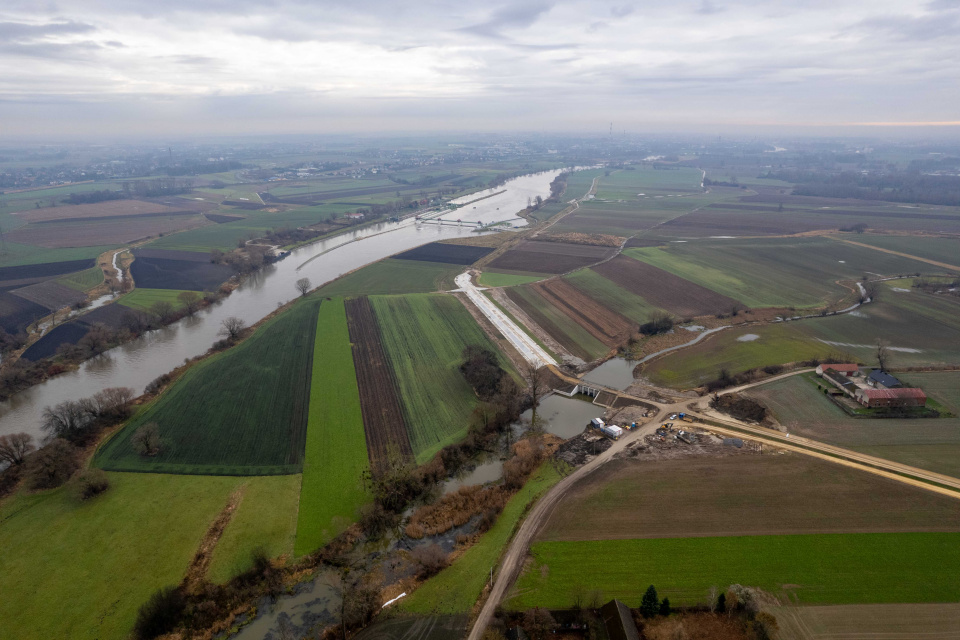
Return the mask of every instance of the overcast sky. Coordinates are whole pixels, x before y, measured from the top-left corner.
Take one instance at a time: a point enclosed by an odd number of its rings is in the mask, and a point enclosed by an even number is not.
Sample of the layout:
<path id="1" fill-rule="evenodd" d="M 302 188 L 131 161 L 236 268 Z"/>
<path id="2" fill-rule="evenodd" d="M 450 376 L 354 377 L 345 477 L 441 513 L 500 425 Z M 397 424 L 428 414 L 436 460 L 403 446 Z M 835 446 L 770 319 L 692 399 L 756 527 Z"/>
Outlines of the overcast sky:
<path id="1" fill-rule="evenodd" d="M 535 1 L 489 2 L 358 0 L 3 0 L 0 4 L 0 135 L 133 133 L 174 134 L 200 132 L 219 134 L 457 129 L 603 131 L 613 122 L 617 130 L 706 130 L 751 125 L 816 127 L 852 123 L 923 123 L 960 121 L 960 0 L 907 1 L 903 0 L 667 0 L 568 2 Z"/>

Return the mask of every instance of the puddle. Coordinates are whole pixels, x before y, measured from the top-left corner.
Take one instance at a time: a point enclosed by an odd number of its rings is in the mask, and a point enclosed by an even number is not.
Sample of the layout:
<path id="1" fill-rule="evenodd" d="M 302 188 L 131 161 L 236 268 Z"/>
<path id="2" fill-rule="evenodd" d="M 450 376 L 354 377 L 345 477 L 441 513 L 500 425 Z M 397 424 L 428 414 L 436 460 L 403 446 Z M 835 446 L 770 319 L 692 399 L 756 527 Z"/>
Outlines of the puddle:
<path id="1" fill-rule="evenodd" d="M 633 371 L 636 366 L 636 361 L 630 361 L 620 358 L 614 358 L 605 362 L 585 375 L 583 379 L 586 382 L 593 383 L 620 390 L 624 390 L 634 382 Z"/>
<path id="2" fill-rule="evenodd" d="M 336 579 L 331 572 L 321 572 L 313 581 L 298 585 L 296 594 L 280 596 L 272 604 L 269 598 L 265 598 L 257 605 L 257 611 L 264 613 L 242 628 L 240 632 L 230 638 L 237 640 L 278 640 L 284 637 L 303 637 L 323 627 L 336 621 L 340 602 L 339 592 L 332 584 Z"/>
<path id="3" fill-rule="evenodd" d="M 584 430 L 591 419 L 601 416 L 604 412 L 604 408 L 585 401 L 553 394 L 543 400 L 538 409 L 538 417 L 542 418 L 545 422 L 544 426 L 546 431 L 565 439 L 578 435 Z M 532 412 L 528 410 L 521 415 L 521 419 L 529 422 Z"/>
<path id="4" fill-rule="evenodd" d="M 460 487 L 479 485 L 497 481 L 502 477 L 503 462 L 497 458 L 493 458 L 476 466 L 474 469 L 463 472 L 443 483 L 443 494 L 448 494 L 458 490 Z"/>
<path id="5" fill-rule="evenodd" d="M 911 289 L 896 287 L 892 287 L 892 290 L 896 292 L 902 292 L 909 293 Z"/>
<path id="6" fill-rule="evenodd" d="M 705 330 L 706 327 L 701 325 L 689 325 L 685 326 L 682 326 L 683 329 L 693 332 L 699 332 Z"/>
<path id="7" fill-rule="evenodd" d="M 736 340 L 739 342 L 749 342 L 757 340 L 760 336 L 757 334 L 746 334 L 739 336 Z"/>

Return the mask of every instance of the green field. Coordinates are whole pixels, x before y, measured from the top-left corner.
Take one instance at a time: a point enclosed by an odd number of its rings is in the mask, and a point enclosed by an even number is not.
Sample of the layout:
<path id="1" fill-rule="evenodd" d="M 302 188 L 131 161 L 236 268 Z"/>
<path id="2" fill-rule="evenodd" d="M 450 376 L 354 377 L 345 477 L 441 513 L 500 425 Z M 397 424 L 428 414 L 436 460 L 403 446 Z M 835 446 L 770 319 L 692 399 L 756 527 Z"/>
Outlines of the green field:
<path id="1" fill-rule="evenodd" d="M 865 272 L 888 274 L 930 272 L 931 266 L 914 260 L 837 242 L 824 238 L 771 238 L 712 240 L 672 244 L 667 247 L 628 248 L 626 254 L 737 300 L 750 307 L 782 307 L 813 308 L 855 298 L 850 290 L 835 284 L 838 279 L 859 280 Z"/>
<path id="2" fill-rule="evenodd" d="M 248 475 L 299 473 L 303 459 L 314 342 L 319 298 L 313 297 L 299 301 L 289 310 L 268 321 L 240 345 L 207 359 L 190 369 L 159 398 L 134 418 L 99 450 L 95 459 L 99 466 L 111 470 L 205 474 Z M 130 440 L 137 428 L 149 422 L 157 422 L 164 447 L 155 457 L 143 457 L 133 449 Z"/>
<path id="3" fill-rule="evenodd" d="M 460 301 L 448 295 L 415 294 L 404 296 L 375 296 L 370 298 L 379 323 L 384 347 L 398 383 L 412 447 L 418 463 L 428 461 L 439 449 L 464 437 L 468 428 L 470 414 L 477 402 L 475 394 L 459 371 L 463 349 L 470 345 L 479 345 L 499 354 L 498 348 L 492 343 Z M 501 367 L 513 371 L 506 358 L 500 354 Z"/>
<path id="4" fill-rule="evenodd" d="M 619 598 L 630 606 L 638 606 L 643 592 L 650 583 L 656 586 L 659 595 L 669 597 L 672 604 L 700 604 L 706 602 L 711 586 L 722 590 L 734 583 L 757 587 L 804 604 L 849 604 L 879 602 L 939 602 L 960 600 L 960 573 L 943 569 L 960 562 L 960 533 L 878 533 L 870 534 L 831 534 L 549 542 L 534 543 L 531 550 L 534 561 L 519 579 L 508 608 L 570 608 L 576 586 L 602 590 L 605 598 Z"/>
<path id="5" fill-rule="evenodd" d="M 153 304 L 160 302 L 169 302 L 176 309 L 183 305 L 176 297 L 184 292 L 182 290 L 152 289 L 145 289 L 137 288 L 121 297 L 116 303 L 140 311 L 149 311 Z"/>
<path id="6" fill-rule="evenodd" d="M 252 550 L 261 546 L 271 558 L 290 555 L 293 551 L 296 531 L 297 509 L 301 483 L 301 475 L 258 477 L 243 481 L 243 497 L 230 522 L 217 544 L 210 564 L 208 578 L 215 583 L 223 583 L 252 567 Z"/>
<path id="7" fill-rule="evenodd" d="M 816 388 L 816 377 L 795 376 L 772 382 L 750 390 L 749 395 L 761 401 L 786 428 L 792 433 L 922 468 L 960 477 L 960 418 L 918 419 L 890 419 L 852 418 L 831 402 Z M 924 388 L 930 396 L 947 406 L 956 406 L 955 390 L 960 384 L 960 373 L 896 373 L 911 384 Z M 943 392 L 938 389 L 938 385 L 952 385 L 953 391 Z"/>
<path id="8" fill-rule="evenodd" d="M 485 270 L 481 274 L 478 281 L 481 286 L 492 287 L 500 287 L 513 286 L 532 283 L 551 276 L 547 275 L 524 275 Z"/>
<path id="9" fill-rule="evenodd" d="M 648 321 L 652 314 L 660 310 L 649 303 L 644 299 L 626 290 L 592 270 L 588 268 L 577 271 L 565 277 L 572 284 L 602 305 L 618 312 L 628 318 L 642 324 Z"/>
<path id="10" fill-rule="evenodd" d="M 863 234 L 846 238 L 853 241 L 924 258 L 960 267 L 960 239 L 940 237 L 877 235 Z"/>
<path id="11" fill-rule="evenodd" d="M 369 467 L 358 389 L 344 306 L 342 298 L 323 302 L 320 308 L 314 346 L 313 365 L 308 422 L 295 550 L 297 557 L 310 552 L 325 544 L 356 520 L 358 508 L 370 499 L 361 482 L 361 476 Z"/>
<path id="12" fill-rule="evenodd" d="M 522 286 L 510 289 L 508 295 L 523 310 L 544 330 L 572 354 L 588 362 L 603 356 L 610 351 L 608 347 L 545 298 L 536 289 Z"/>
<path id="13" fill-rule="evenodd" d="M 318 293 L 325 297 L 417 293 L 429 293 L 444 289 L 455 289 L 454 278 L 465 270 L 462 266 L 432 262 L 392 259 L 386 259 L 374 263 L 342 277 L 321 288 Z"/>
<path id="14" fill-rule="evenodd" d="M 8 638 L 59 638 L 120 640 L 129 636 L 137 610 L 155 589 L 179 583 L 208 528 L 236 489 L 245 483 L 248 489 L 236 518 L 224 534 L 226 548 L 217 550 L 214 569 L 218 578 L 229 574 L 216 567 L 234 567 L 246 562 L 255 546 L 264 542 L 272 549 L 289 548 L 293 528 L 290 495 L 280 502 L 281 484 L 296 484 L 296 477 L 281 479 L 177 476 L 173 475 L 109 473 L 111 486 L 105 494 L 81 503 L 73 486 L 8 499 L 0 509 L 0 620 L 4 620 L 1 635 Z M 244 527 L 242 522 L 275 517 L 277 522 L 257 523 L 255 528 Z M 267 539 L 261 538 L 265 526 L 276 529 Z"/>
<path id="15" fill-rule="evenodd" d="M 98 265 L 85 270 L 58 278 L 57 282 L 72 289 L 79 291 L 86 291 L 100 285 L 104 280 L 103 270 Z"/>
<path id="16" fill-rule="evenodd" d="M 489 578 L 490 569 L 496 567 L 500 557 L 527 509 L 537 498 L 561 479 L 552 465 L 547 463 L 534 473 L 523 488 L 507 503 L 493 528 L 482 536 L 479 542 L 470 548 L 449 567 L 422 585 L 409 597 L 402 601 L 401 610 L 408 613 L 425 614 L 449 614 L 469 612 L 478 599 Z"/>
<path id="17" fill-rule="evenodd" d="M 724 367 L 733 375 L 758 367 L 804 361 L 816 357 L 823 358 L 833 355 L 843 358 L 844 348 L 825 344 L 810 338 L 797 328 L 799 323 L 779 323 L 747 327 L 738 327 L 727 329 L 693 346 L 667 354 L 647 365 L 642 372 L 656 384 L 684 389 L 696 387 L 717 378 Z M 756 339 L 745 341 L 739 339 L 758 335 Z M 692 332 L 689 339 L 696 338 Z"/>
<path id="18" fill-rule="evenodd" d="M 54 249 L 10 242 L 6 242 L 0 252 L 0 267 L 38 264 L 50 262 L 68 261 L 84 259 L 94 259 L 106 251 L 115 247 L 110 246 L 88 247 Z"/>

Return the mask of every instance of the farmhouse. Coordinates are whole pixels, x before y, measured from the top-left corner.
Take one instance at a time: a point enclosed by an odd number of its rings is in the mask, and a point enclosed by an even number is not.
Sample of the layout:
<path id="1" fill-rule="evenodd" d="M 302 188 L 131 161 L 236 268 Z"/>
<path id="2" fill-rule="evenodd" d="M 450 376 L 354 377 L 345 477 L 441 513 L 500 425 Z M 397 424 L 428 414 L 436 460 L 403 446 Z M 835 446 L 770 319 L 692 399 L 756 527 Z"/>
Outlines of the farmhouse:
<path id="1" fill-rule="evenodd" d="M 639 640 L 639 633 L 630 610 L 625 604 L 618 600 L 612 600 L 601 608 L 600 612 L 605 624 L 608 637 L 612 640 Z"/>
<path id="2" fill-rule="evenodd" d="M 872 369 L 868 377 L 868 382 L 871 386 L 879 388 L 884 388 L 888 389 L 901 387 L 902 383 L 895 377 L 879 369 Z"/>
<path id="3" fill-rule="evenodd" d="M 344 216 L 348 219 L 353 220 L 363 220 L 365 216 L 365 214 L 361 213 L 348 213 Z"/>
<path id="4" fill-rule="evenodd" d="M 826 372 L 831 370 L 842 374 L 846 376 L 855 376 L 859 375 L 859 366 L 856 364 L 821 364 L 816 369 L 816 374 L 822 377 Z"/>
<path id="5" fill-rule="evenodd" d="M 915 407 L 925 407 L 927 395 L 920 389 L 911 388 L 889 389 L 875 389 L 867 388 L 856 391 L 856 398 L 859 403 L 869 408 L 886 407 L 900 408 Z"/>

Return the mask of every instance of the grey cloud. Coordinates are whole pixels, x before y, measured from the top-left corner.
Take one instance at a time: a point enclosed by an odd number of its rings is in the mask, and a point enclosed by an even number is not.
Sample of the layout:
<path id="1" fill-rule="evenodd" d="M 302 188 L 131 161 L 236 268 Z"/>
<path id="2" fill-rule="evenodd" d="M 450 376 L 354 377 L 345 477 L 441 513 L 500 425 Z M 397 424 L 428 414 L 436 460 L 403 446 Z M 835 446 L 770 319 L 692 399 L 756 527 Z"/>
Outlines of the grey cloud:
<path id="1" fill-rule="evenodd" d="M 23 57 L 53 59 L 78 60 L 89 59 L 91 53 L 102 49 L 101 45 L 94 42 L 86 41 L 74 43 L 59 43 L 41 42 L 27 43 L 11 42 L 0 44 L 0 55 L 10 55 L 16 57 Z"/>
<path id="2" fill-rule="evenodd" d="M 610 13 L 612 17 L 618 18 L 622 18 L 628 16 L 634 12 L 634 6 L 629 4 L 623 4 L 625 5 L 614 6 L 610 8 Z"/>
<path id="3" fill-rule="evenodd" d="M 853 26 L 854 31 L 873 31 L 883 33 L 902 40 L 917 40 L 922 41 L 945 37 L 954 37 L 960 35 L 960 13 L 951 13 L 917 17 L 906 15 L 887 15 L 866 19 Z"/>
<path id="4" fill-rule="evenodd" d="M 21 42 L 38 40 L 50 36 L 83 34 L 95 31 L 96 27 L 89 24 L 70 21 L 54 22 L 43 24 L 33 24 L 18 22 L 0 22 L 0 39 Z"/>
<path id="5" fill-rule="evenodd" d="M 700 6 L 695 12 L 702 15 L 711 15 L 723 12 L 726 8 L 715 4 L 709 0 L 703 0 Z"/>
<path id="6" fill-rule="evenodd" d="M 609 24 L 605 21 L 595 21 L 588 26 L 587 31 L 593 33 L 609 27 Z"/>
<path id="7" fill-rule="evenodd" d="M 538 3 L 512 5 L 499 9 L 485 22 L 461 29 L 462 31 L 497 39 L 505 37 L 501 33 L 504 29 L 519 28 L 525 28 L 533 25 L 542 14 L 552 8 L 552 4 Z"/>

